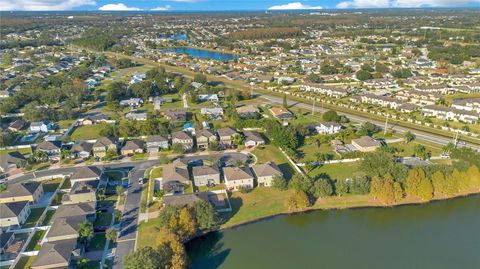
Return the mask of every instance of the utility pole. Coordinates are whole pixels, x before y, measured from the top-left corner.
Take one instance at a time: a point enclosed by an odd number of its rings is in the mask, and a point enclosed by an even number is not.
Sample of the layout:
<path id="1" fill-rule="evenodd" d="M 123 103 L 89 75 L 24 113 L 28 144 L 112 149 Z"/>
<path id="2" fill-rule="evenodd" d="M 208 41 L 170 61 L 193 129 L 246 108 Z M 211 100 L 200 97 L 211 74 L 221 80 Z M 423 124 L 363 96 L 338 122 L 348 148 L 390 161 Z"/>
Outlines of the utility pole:
<path id="1" fill-rule="evenodd" d="M 389 114 L 387 114 L 384 128 L 384 135 L 388 134 L 387 133 L 388 123 Z"/>
<path id="2" fill-rule="evenodd" d="M 454 141 L 454 145 L 456 149 L 458 141 L 459 136 L 459 132 L 457 131 L 455 134 Z"/>
<path id="3" fill-rule="evenodd" d="M 312 117 L 314 115 L 315 111 L 315 103 L 316 99 L 314 96 L 312 107 Z"/>

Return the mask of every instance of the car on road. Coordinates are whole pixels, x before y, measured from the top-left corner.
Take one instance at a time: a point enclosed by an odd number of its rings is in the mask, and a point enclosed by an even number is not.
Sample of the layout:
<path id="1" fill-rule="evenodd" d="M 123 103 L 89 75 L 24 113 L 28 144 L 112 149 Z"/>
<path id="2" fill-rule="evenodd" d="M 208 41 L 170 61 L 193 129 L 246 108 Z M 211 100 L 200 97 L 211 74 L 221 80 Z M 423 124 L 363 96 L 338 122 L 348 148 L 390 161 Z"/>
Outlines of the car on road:
<path id="1" fill-rule="evenodd" d="M 143 185 L 144 179 L 145 178 L 141 177 L 139 179 L 139 184 L 142 185 Z"/>

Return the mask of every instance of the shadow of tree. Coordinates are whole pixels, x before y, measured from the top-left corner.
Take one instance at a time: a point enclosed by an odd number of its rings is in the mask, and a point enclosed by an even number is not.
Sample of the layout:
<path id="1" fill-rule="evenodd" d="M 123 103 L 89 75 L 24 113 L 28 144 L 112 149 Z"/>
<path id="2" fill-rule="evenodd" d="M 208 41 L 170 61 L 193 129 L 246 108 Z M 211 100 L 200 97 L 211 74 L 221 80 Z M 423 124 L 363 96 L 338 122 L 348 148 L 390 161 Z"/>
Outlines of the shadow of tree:
<path id="1" fill-rule="evenodd" d="M 203 268 L 201 269 L 218 268 L 224 262 L 230 253 L 231 249 L 223 249 L 224 244 L 220 242 L 223 237 L 223 232 L 213 232 L 206 235 L 202 236 L 190 241 L 186 245 L 186 249 L 191 263 L 188 268 Z"/>

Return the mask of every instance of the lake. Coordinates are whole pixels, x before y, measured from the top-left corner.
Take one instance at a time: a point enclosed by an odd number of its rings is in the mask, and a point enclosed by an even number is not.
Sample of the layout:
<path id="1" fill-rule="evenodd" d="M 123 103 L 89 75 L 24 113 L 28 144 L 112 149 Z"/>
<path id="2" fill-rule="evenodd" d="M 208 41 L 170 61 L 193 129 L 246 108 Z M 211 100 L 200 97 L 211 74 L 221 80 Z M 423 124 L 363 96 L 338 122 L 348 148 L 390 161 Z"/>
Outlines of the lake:
<path id="1" fill-rule="evenodd" d="M 212 233 L 194 240 L 187 244 L 187 249 L 192 260 L 191 268 L 243 268 L 254 269 L 258 268 L 293 269 L 315 268 L 342 269 L 408 269 L 412 268 L 425 269 L 459 269 L 480 268 L 480 195 L 470 197 L 432 203 L 424 205 L 405 206 L 394 208 L 375 208 L 323 211 L 317 211 L 301 214 L 277 217 L 228 230 Z"/>
<path id="2" fill-rule="evenodd" d="M 186 54 L 193 57 L 198 58 L 210 59 L 214 60 L 223 61 L 227 61 L 237 59 L 239 58 L 239 56 L 232 54 L 201 49 L 195 48 L 190 48 L 179 47 L 175 48 L 171 48 L 163 49 L 164 52 L 175 52 L 181 54 Z"/>

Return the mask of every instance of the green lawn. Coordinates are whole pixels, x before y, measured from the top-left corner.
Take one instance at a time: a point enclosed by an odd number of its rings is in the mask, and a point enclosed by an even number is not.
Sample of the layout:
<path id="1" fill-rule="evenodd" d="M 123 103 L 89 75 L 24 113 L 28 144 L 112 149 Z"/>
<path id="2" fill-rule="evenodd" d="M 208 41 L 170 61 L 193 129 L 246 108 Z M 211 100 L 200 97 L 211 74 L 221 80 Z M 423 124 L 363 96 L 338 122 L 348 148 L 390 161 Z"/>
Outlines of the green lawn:
<path id="1" fill-rule="evenodd" d="M 257 158 L 257 164 L 261 164 L 265 163 L 269 161 L 275 162 L 282 171 L 287 179 L 291 178 L 295 171 L 281 151 L 274 145 L 269 144 L 262 147 L 258 147 L 252 152 Z"/>
<path id="2" fill-rule="evenodd" d="M 34 261 L 36 257 L 37 256 L 23 256 L 25 257 L 21 257 L 18 262 L 14 268 L 15 269 L 29 269 L 32 264 Z"/>
<path id="3" fill-rule="evenodd" d="M 314 178 L 323 174 L 328 175 L 332 179 L 342 179 L 351 178 L 355 176 L 360 176 L 365 174 L 359 170 L 359 162 L 351 162 L 348 163 L 327 164 L 317 167 L 312 170 L 308 172 L 308 175 Z"/>
<path id="4" fill-rule="evenodd" d="M 398 154 L 399 155 L 403 157 L 410 157 L 414 155 L 414 150 L 415 146 L 419 144 L 425 146 L 426 149 L 432 153 L 432 156 L 437 156 L 442 155 L 443 151 L 440 145 L 429 143 L 425 141 L 419 140 L 415 140 L 407 144 L 403 142 L 393 143 L 389 143 L 389 147 L 395 148 L 399 151 Z"/>
<path id="5" fill-rule="evenodd" d="M 0 154 L 8 153 L 9 152 L 14 152 L 18 151 L 20 153 L 24 155 L 27 155 L 32 153 L 31 147 L 27 147 L 29 148 L 12 149 L 8 150 L 0 150 Z"/>
<path id="6" fill-rule="evenodd" d="M 80 126 L 75 129 L 71 136 L 72 141 L 73 140 L 80 140 L 95 139 L 101 137 L 100 132 L 109 126 L 111 124 L 103 123 L 102 124 L 92 125 Z"/>
<path id="7" fill-rule="evenodd" d="M 43 185 L 44 192 L 54 192 L 58 187 L 63 179 L 61 178 L 58 178 L 54 179 L 42 182 L 42 187 Z"/>
<path id="8" fill-rule="evenodd" d="M 41 225 L 42 226 L 46 226 L 50 224 L 54 214 L 55 214 L 56 210 L 48 210 L 44 219 Z"/>
<path id="9" fill-rule="evenodd" d="M 140 153 L 133 155 L 131 158 L 132 161 L 147 160 L 149 155 L 149 153 Z"/>
<path id="10" fill-rule="evenodd" d="M 163 168 L 162 167 L 159 167 L 155 168 L 152 170 L 150 176 L 151 174 L 151 178 L 155 179 L 156 178 L 162 177 L 162 173 L 163 169 L 162 171 Z"/>
<path id="11" fill-rule="evenodd" d="M 207 186 L 201 186 L 197 187 L 195 186 L 196 191 L 202 192 L 218 190 L 222 190 L 225 189 L 225 184 L 223 183 L 215 185 L 211 188 L 210 188 Z"/>
<path id="12" fill-rule="evenodd" d="M 88 245 L 87 249 L 90 251 L 100 251 L 104 249 L 105 247 L 106 242 L 105 233 L 98 233 L 94 235 L 89 242 Z"/>
<path id="13" fill-rule="evenodd" d="M 315 161 L 315 154 L 318 153 L 327 153 L 332 154 L 334 158 L 338 158 L 339 156 L 333 151 L 331 146 L 327 143 L 323 143 L 319 145 L 321 146 L 317 148 L 316 141 L 318 137 L 308 137 L 305 141 L 304 145 L 297 150 L 301 153 L 300 159 L 296 160 L 300 162 Z"/>
<path id="14" fill-rule="evenodd" d="M 26 228 L 34 227 L 41 216 L 45 209 L 45 207 L 41 208 L 37 208 L 31 209 L 31 212 L 23 226 L 21 227 Z"/>
<path id="15" fill-rule="evenodd" d="M 94 224 L 95 227 L 106 226 L 110 226 L 111 222 L 113 217 L 112 214 L 103 212 L 99 212 L 98 214 L 97 212 L 96 218 Z"/>
<path id="16" fill-rule="evenodd" d="M 36 231 L 31 240 L 26 248 L 26 251 L 29 251 L 40 250 L 41 245 L 40 244 L 40 243 L 44 236 L 46 232 L 46 230 L 42 230 L 40 231 Z"/>

